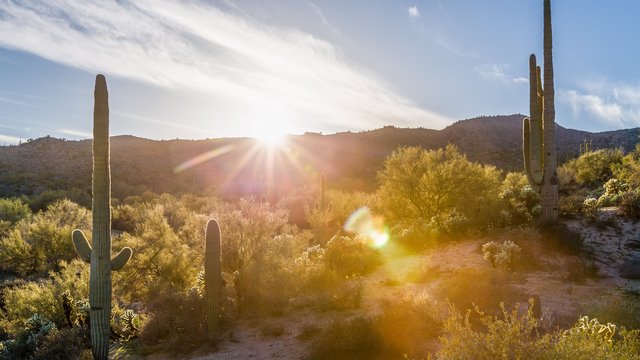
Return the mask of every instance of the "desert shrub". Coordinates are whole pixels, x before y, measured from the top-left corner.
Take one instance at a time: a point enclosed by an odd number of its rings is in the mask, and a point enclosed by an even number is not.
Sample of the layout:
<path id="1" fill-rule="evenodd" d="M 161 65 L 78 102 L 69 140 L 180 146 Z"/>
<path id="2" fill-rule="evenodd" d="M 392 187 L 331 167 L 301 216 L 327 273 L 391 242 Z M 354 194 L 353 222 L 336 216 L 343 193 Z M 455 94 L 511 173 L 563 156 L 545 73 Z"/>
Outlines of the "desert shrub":
<path id="1" fill-rule="evenodd" d="M 521 173 L 514 173 L 512 172 L 507 174 L 503 182 L 501 191 L 499 196 L 502 201 L 505 208 L 502 213 L 506 225 L 519 225 L 529 223 L 540 214 L 541 208 L 539 205 L 539 195 L 528 183 L 526 176 Z"/>
<path id="2" fill-rule="evenodd" d="M 398 224 L 391 228 L 390 232 L 390 236 L 397 242 L 408 248 L 420 251 L 435 246 L 439 241 L 441 235 L 433 222 L 418 219 L 411 223 L 407 224 Z"/>
<path id="3" fill-rule="evenodd" d="M 309 359 L 314 360 L 346 360 L 371 359 L 381 351 L 382 338 L 375 328 L 374 319 L 362 316 L 357 316 L 350 318 L 335 320 L 324 329 L 311 343 L 310 350 Z"/>
<path id="4" fill-rule="evenodd" d="M 603 321 L 613 323 L 631 329 L 640 329 L 640 297 L 637 293 L 625 292 L 619 295 L 612 294 L 588 304 L 581 309 L 581 312 L 589 314 L 594 317 Z"/>
<path id="5" fill-rule="evenodd" d="M 310 226 L 307 220 L 308 213 L 313 207 L 314 201 L 316 201 L 316 192 L 309 187 L 301 187 L 289 193 L 279 200 L 276 207 L 285 211 L 289 214 L 289 223 L 293 224 L 300 228 L 307 228 Z"/>
<path id="6" fill-rule="evenodd" d="M 501 311 L 499 316 L 485 314 L 477 308 L 467 311 L 464 316 L 457 310 L 451 309 L 449 318 L 444 323 L 444 334 L 441 338 L 442 347 L 436 354 L 435 359 L 476 359 L 480 360 L 511 359 L 536 359 L 541 352 L 540 345 L 536 343 L 533 336 L 537 325 L 537 320 L 530 311 L 522 318 L 518 313 L 518 306 L 514 306 L 513 311 L 506 311 L 504 305 L 501 305 Z M 476 325 L 472 318 L 479 319 L 480 326 Z"/>
<path id="7" fill-rule="evenodd" d="M 499 271 L 491 269 L 484 270 L 476 269 L 469 269 L 465 268 L 456 272 L 451 278 L 443 280 L 438 288 L 438 292 L 441 297 L 446 298 L 458 309 L 472 309 L 475 305 L 488 311 L 497 311 L 499 308 L 499 304 L 503 302 L 509 304 L 523 300 L 523 296 L 510 284 L 510 279 L 509 274 Z"/>
<path id="8" fill-rule="evenodd" d="M 62 296 L 67 290 L 72 298 L 77 299 L 87 298 L 88 292 L 89 270 L 87 265 L 79 260 L 75 260 L 70 263 L 60 262 L 60 272 L 50 273 L 50 278 L 41 280 L 37 282 L 28 282 L 3 290 L 1 296 L 4 302 L 4 306 L 7 323 L 7 330 L 11 333 L 15 333 L 23 321 L 35 314 L 40 314 L 54 323 L 60 328 L 64 328 L 67 324 L 62 304 Z"/>
<path id="9" fill-rule="evenodd" d="M 609 323 L 605 325 L 594 319 L 583 317 L 570 329 L 541 335 L 536 331 L 538 324 L 531 311 L 522 317 L 515 308 L 510 312 L 503 311 L 502 317 L 488 316 L 476 310 L 481 317 L 482 328 L 476 329 L 469 320 L 470 311 L 464 317 L 455 311 L 445 324 L 445 335 L 441 338 L 442 346 L 434 358 L 439 359 L 564 359 L 568 360 L 609 359 L 638 359 L 638 351 L 640 347 L 639 335 L 637 331 L 628 331 L 624 329 L 618 332 L 616 326 Z"/>
<path id="10" fill-rule="evenodd" d="M 360 276 L 349 276 L 339 275 L 336 271 L 329 268 L 324 258 L 327 250 L 319 245 L 315 245 L 304 251 L 301 256 L 295 260 L 296 272 L 302 284 L 302 297 L 300 305 L 305 305 L 314 307 L 322 311 L 333 310 L 344 310 L 360 307 L 362 283 Z"/>
<path id="11" fill-rule="evenodd" d="M 35 313 L 26 320 L 14 339 L 4 341 L 0 347 L 0 359 L 23 359 L 32 358 L 37 349 L 48 335 L 57 332 L 57 328 L 55 324 L 42 315 Z"/>
<path id="12" fill-rule="evenodd" d="M 635 189 L 640 188 L 640 144 L 636 144 L 635 150 L 630 152 L 624 156 L 621 163 L 613 166 L 613 171 L 614 177 L 627 184 L 629 188 Z"/>
<path id="13" fill-rule="evenodd" d="M 559 191 L 561 195 L 569 194 L 577 190 L 578 186 L 576 176 L 575 159 L 567 163 L 563 164 L 557 168 L 558 178 L 558 185 Z"/>
<path id="14" fill-rule="evenodd" d="M 561 168 L 569 168 L 572 170 L 562 170 L 558 172 L 575 173 L 575 180 L 578 184 L 591 186 L 602 184 L 613 177 L 613 169 L 617 166 L 622 163 L 623 154 L 621 149 L 602 149 L 586 153 L 577 158 L 563 164 Z"/>
<path id="15" fill-rule="evenodd" d="M 640 189 L 635 189 L 625 192 L 621 197 L 619 205 L 619 209 L 622 214 L 626 217 L 633 219 L 640 219 Z"/>
<path id="16" fill-rule="evenodd" d="M 197 274 L 203 266 L 203 253 L 196 248 L 191 248 L 177 237 L 164 216 L 164 209 L 160 204 L 149 208 L 144 208 L 143 217 L 137 218 L 132 233 L 125 232 L 120 236 L 113 238 L 114 249 L 128 246 L 135 250 L 135 254 L 128 263 L 125 271 L 113 273 L 116 294 L 130 301 L 137 301 L 146 300 L 154 296 L 158 292 L 170 288 L 176 291 L 185 291 L 195 282 Z"/>
<path id="17" fill-rule="evenodd" d="M 505 270 L 510 270 L 516 261 L 520 256 L 521 252 L 521 248 L 512 241 L 507 240 L 500 244 L 494 241 L 488 242 L 482 245 L 482 251 L 484 259 L 490 261 L 493 267 Z"/>
<path id="18" fill-rule="evenodd" d="M 33 274 L 45 274 L 51 270 L 57 270 L 59 261 L 70 261 L 76 256 L 71 240 L 71 232 L 76 228 L 87 230 L 91 223 L 89 211 L 67 200 L 62 200 L 51 204 L 46 211 L 38 213 L 29 219 L 25 218 L 19 221 L 6 237 L 0 239 L 0 269 L 16 272 L 23 276 Z"/>
<path id="19" fill-rule="evenodd" d="M 382 304 L 381 312 L 374 320 L 374 327 L 380 335 L 386 358 L 402 358 L 403 355 L 414 356 L 425 353 L 430 340 L 435 340 L 441 333 L 446 314 L 442 306 L 426 293 L 420 293 L 392 301 L 387 301 Z"/>
<path id="20" fill-rule="evenodd" d="M 590 319 L 583 315 L 573 327 L 563 332 L 544 336 L 538 341 L 544 350 L 539 358 L 565 359 L 569 360 L 574 359 L 582 360 L 593 359 L 608 359 L 612 360 L 639 359 L 640 339 L 638 330 L 628 331 L 624 328 L 618 331 L 616 325 L 610 323 L 602 324 L 596 319 Z"/>
<path id="21" fill-rule="evenodd" d="M 170 288 L 160 292 L 147 303 L 150 316 L 140 331 L 140 343 L 144 352 L 150 353 L 162 350 L 174 353 L 185 353 L 202 345 L 207 341 L 206 330 L 206 317 L 204 300 L 200 291 L 196 287 L 184 292 L 177 292 Z"/>
<path id="22" fill-rule="evenodd" d="M 364 206 L 371 206 L 374 202 L 372 196 L 364 193 L 357 192 L 351 193 L 335 190 L 328 190 L 326 195 L 329 206 L 323 211 L 315 206 L 314 207 L 308 206 L 305 212 L 307 221 L 314 236 L 314 243 L 319 244 L 324 244 L 335 235 L 340 233 L 345 223 L 351 214 Z"/>
<path id="23" fill-rule="evenodd" d="M 23 219 L 29 218 L 32 214 L 27 204 L 24 203 L 21 199 L 17 198 L 0 198 L 0 221 L 5 221 L 12 225 Z"/>
<path id="24" fill-rule="evenodd" d="M 540 234 L 540 241 L 550 250 L 560 251 L 567 254 L 578 255 L 584 253 L 584 240 L 582 236 L 579 232 L 560 222 L 546 222 L 538 225 L 538 229 Z"/>
<path id="25" fill-rule="evenodd" d="M 34 360 L 40 359 L 45 360 L 64 360 L 68 359 L 83 360 L 89 360 L 93 358 L 91 354 L 89 333 L 88 329 L 83 327 L 75 327 L 71 329 L 61 329 L 49 332 L 43 337 L 40 340 L 36 350 L 33 355 Z"/>
<path id="26" fill-rule="evenodd" d="M 244 271 L 235 273 L 234 283 L 237 297 L 237 302 L 240 307 L 240 312 L 255 314 L 279 315 L 285 312 L 291 299 L 300 295 L 304 286 L 304 278 L 302 274 L 306 269 L 299 270 L 295 263 L 295 259 L 299 257 L 305 250 L 311 236 L 309 231 L 299 233 L 295 232 L 275 236 L 267 242 L 264 253 L 260 254 L 255 262 L 246 267 Z"/>
<path id="27" fill-rule="evenodd" d="M 33 212 L 43 211 L 50 207 L 54 203 L 64 200 L 68 200 L 83 207 L 88 209 L 91 208 L 92 200 L 89 192 L 76 188 L 70 188 L 72 189 L 60 190 L 46 190 L 36 195 L 29 197 L 28 202 L 29 206 Z"/>
<path id="28" fill-rule="evenodd" d="M 236 271 L 242 272 L 251 264 L 255 262 L 265 251 L 267 245 L 276 235 L 280 234 L 287 222 L 287 215 L 285 211 L 273 208 L 266 204 L 258 202 L 252 198 L 242 198 L 234 205 L 219 209 L 213 217 L 218 219 L 223 236 L 222 241 L 222 254 L 223 270 L 232 273 Z"/>
<path id="29" fill-rule="evenodd" d="M 378 175 L 380 183 L 378 194 L 381 209 L 385 211 L 386 218 L 393 223 L 410 224 L 421 219 L 433 220 L 438 226 L 453 215 L 458 215 L 470 224 L 479 229 L 485 228 L 494 220 L 499 186 L 499 171 L 493 167 L 485 166 L 468 161 L 452 144 L 443 149 L 428 151 L 418 147 L 405 147 L 397 150 L 385 160 L 384 168 Z"/>
<path id="30" fill-rule="evenodd" d="M 591 194 L 585 189 L 576 189 L 576 190 L 563 194 L 561 193 L 559 197 L 559 211 L 560 215 L 568 217 L 576 217 L 583 214 L 583 208 L 584 200 Z"/>
<path id="31" fill-rule="evenodd" d="M 592 259 L 583 257 L 569 257 L 565 259 L 565 265 L 567 272 L 566 279 L 573 282 L 582 283 L 584 282 L 586 278 L 595 278 L 599 276 L 599 270 L 596 264 Z"/>
<path id="32" fill-rule="evenodd" d="M 381 254 L 376 250 L 370 247 L 371 240 L 360 234 L 355 236 L 335 236 L 326 244 L 323 258 L 325 263 L 325 266 L 334 271 L 341 276 L 358 276 L 365 275 L 373 271 L 382 263 Z"/>

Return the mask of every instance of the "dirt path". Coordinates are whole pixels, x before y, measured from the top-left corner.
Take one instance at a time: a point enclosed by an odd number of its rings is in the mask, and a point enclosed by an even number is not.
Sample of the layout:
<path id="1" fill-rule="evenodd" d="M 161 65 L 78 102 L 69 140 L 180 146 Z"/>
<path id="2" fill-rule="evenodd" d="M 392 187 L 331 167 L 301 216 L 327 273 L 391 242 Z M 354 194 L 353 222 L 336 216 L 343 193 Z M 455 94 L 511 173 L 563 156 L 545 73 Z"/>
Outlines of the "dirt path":
<path id="1" fill-rule="evenodd" d="M 363 279 L 361 308 L 354 311 L 338 313 L 316 313 L 312 311 L 291 313 L 281 318 L 267 320 L 261 324 L 241 321 L 227 337 L 218 352 L 192 358 L 193 360 L 288 359 L 304 359 L 308 343 L 297 338 L 306 324 L 314 324 L 319 327 L 336 317 L 347 317 L 357 313 L 374 314 L 379 311 L 382 302 L 422 293 L 432 294 L 439 283 L 451 277 L 463 268 L 490 269 L 490 264 L 482 258 L 480 250 L 482 244 L 491 240 L 501 241 L 516 238 L 518 233 L 506 233 L 499 236 L 448 244 L 421 255 L 403 255 L 396 249 L 383 251 L 384 264 L 373 273 Z M 583 232 L 586 246 L 592 250 L 601 276 L 574 281 L 569 278 L 568 270 L 574 260 L 571 256 L 547 254 L 543 251 L 538 269 L 516 274 L 512 284 L 526 295 L 539 294 L 546 319 L 558 325 L 565 326 L 574 322 L 583 310 L 596 303 L 609 301 L 624 288 L 640 286 L 640 282 L 622 279 L 618 275 L 618 266 L 630 257 L 638 254 L 640 250 L 640 225 L 617 219 L 618 225 L 608 228 L 598 228 L 582 221 L 571 221 L 568 225 Z M 282 334 L 278 336 L 269 335 L 269 328 L 282 329 Z M 604 216 L 612 215 L 605 212 Z"/>

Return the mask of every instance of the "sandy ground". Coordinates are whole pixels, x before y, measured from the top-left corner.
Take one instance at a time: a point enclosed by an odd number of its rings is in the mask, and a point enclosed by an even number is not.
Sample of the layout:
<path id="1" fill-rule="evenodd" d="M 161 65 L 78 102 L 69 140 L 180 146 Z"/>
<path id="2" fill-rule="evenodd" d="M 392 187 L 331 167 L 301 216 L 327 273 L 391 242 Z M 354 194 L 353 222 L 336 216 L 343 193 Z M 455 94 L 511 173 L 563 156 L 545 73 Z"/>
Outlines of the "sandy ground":
<path id="1" fill-rule="evenodd" d="M 508 233 L 498 237 L 448 244 L 426 254 L 402 256 L 396 249 L 383 254 L 386 263 L 364 279 L 361 308 L 356 311 L 336 313 L 295 312 L 280 318 L 267 320 L 283 328 L 283 334 L 277 337 L 264 335 L 262 329 L 265 325 L 242 320 L 222 344 L 218 352 L 191 358 L 195 360 L 286 359 L 304 359 L 308 343 L 297 338 L 305 324 L 315 324 L 320 326 L 333 318 L 350 316 L 357 312 L 375 314 L 379 309 L 381 302 L 421 293 L 432 293 L 437 284 L 464 267 L 479 268 L 490 268 L 489 263 L 483 259 L 480 250 L 481 245 L 490 240 L 503 241 L 514 235 Z M 608 301 L 624 288 L 640 288 L 640 282 L 622 279 L 618 275 L 618 269 L 621 264 L 640 251 L 640 224 L 625 221 L 615 217 L 615 209 L 603 209 L 601 217 L 614 217 L 614 226 L 599 228 L 591 225 L 585 220 L 570 220 L 567 225 L 582 232 L 587 247 L 592 250 L 598 269 L 599 276 L 574 283 L 567 278 L 567 261 L 573 261 L 568 257 L 561 255 L 543 255 L 537 270 L 523 273 L 513 284 L 527 294 L 539 294 L 546 319 L 560 325 L 574 322 L 582 310 L 595 303 Z M 417 276 L 426 276 L 426 279 L 416 279 Z"/>

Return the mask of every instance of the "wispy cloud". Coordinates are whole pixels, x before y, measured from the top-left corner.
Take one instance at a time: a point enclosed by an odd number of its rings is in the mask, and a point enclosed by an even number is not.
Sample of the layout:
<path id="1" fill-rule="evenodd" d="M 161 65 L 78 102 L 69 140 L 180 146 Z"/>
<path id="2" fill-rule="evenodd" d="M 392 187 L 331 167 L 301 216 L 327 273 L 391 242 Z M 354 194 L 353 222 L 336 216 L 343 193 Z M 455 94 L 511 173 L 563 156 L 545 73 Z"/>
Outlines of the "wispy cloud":
<path id="1" fill-rule="evenodd" d="M 509 74 L 509 70 L 510 66 L 507 64 L 499 64 L 494 63 L 490 64 L 485 64 L 474 67 L 477 73 L 484 78 L 494 81 L 498 81 L 506 85 L 517 84 L 527 84 L 529 79 L 522 77 L 514 77 Z"/>
<path id="2" fill-rule="evenodd" d="M 90 133 L 77 130 L 69 129 L 61 128 L 63 129 L 57 129 L 56 132 L 67 135 L 70 135 L 75 137 L 86 138 L 91 138 L 94 136 Z"/>
<path id="3" fill-rule="evenodd" d="M 440 35 L 434 39 L 437 45 L 438 45 L 453 54 L 460 57 L 467 58 L 477 58 L 480 56 L 475 50 L 464 49 L 456 44 L 452 41 Z"/>
<path id="4" fill-rule="evenodd" d="M 309 4 L 313 10 L 319 17 L 324 25 L 334 34 L 336 35 L 340 35 L 340 32 L 329 22 L 324 13 L 315 3 L 311 2 L 309 2 Z"/>
<path id="5" fill-rule="evenodd" d="M 618 128 L 640 126 L 640 85 L 635 86 L 626 84 L 612 84 L 606 81 L 601 80 L 584 83 L 581 89 L 559 89 L 558 94 L 558 99 L 570 106 L 574 116 L 581 116 L 587 118 Z"/>
<path id="6" fill-rule="evenodd" d="M 289 123 L 306 121 L 355 129 L 364 129 L 391 123 L 439 128 L 451 123 L 450 118 L 421 108 L 396 93 L 388 83 L 345 59 L 338 48 L 330 43 L 298 30 L 266 25 L 198 1 L 176 2 L 165 0 L 151 0 L 107 2 L 97 1 L 52 0 L 25 2 L 5 2 L 0 11 L 0 46 L 30 52 L 54 61 L 90 71 L 97 71 L 171 88 L 182 89 L 208 94 L 225 107 L 216 117 L 224 121 L 249 125 L 276 118 Z"/>
<path id="7" fill-rule="evenodd" d="M 12 136 L 10 135 L 0 134 L 0 145 L 5 144 L 11 144 L 11 145 L 19 143 L 21 139 L 18 137 Z"/>
<path id="8" fill-rule="evenodd" d="M 417 6 L 412 6 L 408 8 L 408 10 L 409 16 L 415 18 L 419 18 L 421 15 Z"/>

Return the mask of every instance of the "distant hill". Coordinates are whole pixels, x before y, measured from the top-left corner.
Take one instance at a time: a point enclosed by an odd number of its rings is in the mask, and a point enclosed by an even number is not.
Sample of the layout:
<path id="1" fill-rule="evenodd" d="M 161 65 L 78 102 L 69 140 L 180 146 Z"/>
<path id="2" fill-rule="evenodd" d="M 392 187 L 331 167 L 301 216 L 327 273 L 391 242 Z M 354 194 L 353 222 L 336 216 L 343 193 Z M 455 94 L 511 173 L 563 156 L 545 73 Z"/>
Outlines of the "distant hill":
<path id="1" fill-rule="evenodd" d="M 365 132 L 346 132 L 328 135 L 309 133 L 289 137 L 286 150 L 274 149 L 270 150 L 249 138 L 232 138 L 197 140 L 171 140 L 157 141 L 128 136 L 116 136 L 111 139 L 113 191 L 114 196 L 121 197 L 140 193 L 146 190 L 177 193 L 209 191 L 213 190 L 228 196 L 269 194 L 277 198 L 302 185 L 316 186 L 318 171 L 326 172 L 331 187 L 353 190 L 370 190 L 376 187 L 376 174 L 382 167 L 384 159 L 399 146 L 421 146 L 427 149 L 435 149 L 450 143 L 457 145 L 471 160 L 492 165 L 510 171 L 522 169 L 522 115 L 480 117 L 459 121 L 442 130 L 398 128 L 390 126 Z M 37 194 L 43 191 L 75 188 L 88 193 L 91 186 L 91 140 L 67 141 L 49 137 L 44 137 L 16 146 L 0 146 L 0 196 Z M 620 147 L 627 151 L 634 148 L 640 133 L 638 128 L 596 133 L 567 129 L 557 125 L 559 162 L 578 156 L 580 143 L 589 138 L 594 149 Z M 209 160 L 177 172 L 176 167 L 194 158 L 206 158 L 209 153 Z"/>

